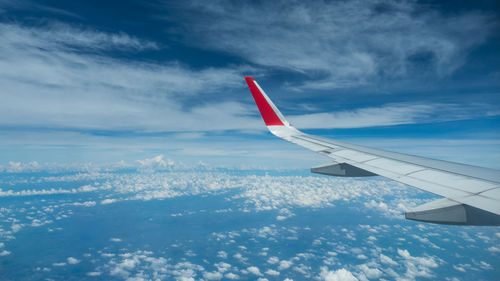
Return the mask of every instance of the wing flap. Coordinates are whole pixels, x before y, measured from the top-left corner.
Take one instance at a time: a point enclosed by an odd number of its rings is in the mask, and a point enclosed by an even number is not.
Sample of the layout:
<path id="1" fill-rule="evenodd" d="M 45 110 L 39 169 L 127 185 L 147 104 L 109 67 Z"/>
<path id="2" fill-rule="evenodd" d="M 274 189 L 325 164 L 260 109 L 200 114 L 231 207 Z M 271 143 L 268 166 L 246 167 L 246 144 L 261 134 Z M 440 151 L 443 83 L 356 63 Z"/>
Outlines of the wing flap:
<path id="1" fill-rule="evenodd" d="M 404 213 L 407 219 L 432 223 L 459 225 L 496 225 L 500 224 L 500 216 L 497 216 L 489 212 L 445 198 L 429 202 Z"/>

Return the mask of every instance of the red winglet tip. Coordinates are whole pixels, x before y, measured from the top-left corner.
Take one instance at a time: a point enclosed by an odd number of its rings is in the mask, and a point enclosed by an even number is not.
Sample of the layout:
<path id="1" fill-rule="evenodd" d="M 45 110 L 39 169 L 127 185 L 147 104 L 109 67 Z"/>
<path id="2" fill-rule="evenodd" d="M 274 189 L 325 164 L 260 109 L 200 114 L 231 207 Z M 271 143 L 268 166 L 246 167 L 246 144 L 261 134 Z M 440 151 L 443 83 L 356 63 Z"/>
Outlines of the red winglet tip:
<path id="1" fill-rule="evenodd" d="M 264 121 L 267 126 L 275 125 L 279 125 L 283 126 L 283 123 L 277 115 L 269 104 L 264 96 L 257 87 L 253 78 L 249 76 L 245 76 L 246 81 L 248 85 L 256 103 L 259 110 Z"/>

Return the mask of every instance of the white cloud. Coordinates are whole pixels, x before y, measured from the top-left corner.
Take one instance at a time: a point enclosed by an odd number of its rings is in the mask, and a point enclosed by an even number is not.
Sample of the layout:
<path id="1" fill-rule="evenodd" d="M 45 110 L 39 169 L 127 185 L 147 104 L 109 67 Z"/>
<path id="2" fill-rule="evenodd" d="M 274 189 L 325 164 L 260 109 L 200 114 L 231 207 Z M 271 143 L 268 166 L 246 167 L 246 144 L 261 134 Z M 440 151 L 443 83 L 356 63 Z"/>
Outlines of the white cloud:
<path id="1" fill-rule="evenodd" d="M 217 268 L 219 272 L 223 273 L 228 271 L 231 267 L 231 265 L 227 263 L 223 262 L 218 262 L 220 263 L 216 263 L 215 265 Z"/>
<path id="2" fill-rule="evenodd" d="M 68 257 L 67 260 L 68 264 L 76 264 L 80 263 L 80 260 L 73 257 Z"/>
<path id="3" fill-rule="evenodd" d="M 287 260 L 283 260 L 279 262 L 279 266 L 278 269 L 281 270 L 287 269 L 294 263 L 291 261 Z"/>
<path id="4" fill-rule="evenodd" d="M 105 199 L 101 201 L 101 204 L 105 205 L 107 204 L 111 204 L 117 202 L 117 199 Z"/>
<path id="5" fill-rule="evenodd" d="M 396 262 L 391 258 L 385 255 L 381 254 L 380 255 L 380 261 L 385 264 L 392 265 L 394 266 L 397 265 L 397 262 Z"/>
<path id="6" fill-rule="evenodd" d="M 17 162 L 13 161 L 9 161 L 8 165 L 5 169 L 6 172 L 14 173 L 25 172 L 34 172 L 39 171 L 41 167 L 39 163 L 37 161 L 33 161 L 28 163 Z"/>
<path id="7" fill-rule="evenodd" d="M 279 262 L 279 258 L 275 256 L 270 257 L 267 261 L 267 262 L 271 264 L 275 264 Z"/>
<path id="8" fill-rule="evenodd" d="M 224 276 L 225 278 L 233 280 L 238 279 L 239 279 L 239 276 L 237 274 L 230 272 L 231 273 L 226 273 Z"/>
<path id="9" fill-rule="evenodd" d="M 492 247 L 488 247 L 488 251 L 492 252 L 493 253 L 500 253 L 500 247 L 494 246 L 490 246 Z"/>
<path id="10" fill-rule="evenodd" d="M 247 268 L 248 271 L 253 274 L 259 276 L 263 275 L 262 274 L 259 269 L 259 268 L 255 266 L 251 266 Z"/>
<path id="11" fill-rule="evenodd" d="M 164 160 L 164 155 L 162 154 L 149 159 L 139 160 L 136 161 L 143 167 L 150 168 L 156 168 L 156 167 L 160 168 L 164 168 L 173 166 L 175 164 L 173 160 L 168 159 Z"/>
<path id="12" fill-rule="evenodd" d="M 280 275 L 280 272 L 272 269 L 268 269 L 265 273 L 272 276 L 276 276 Z"/>
<path id="13" fill-rule="evenodd" d="M 202 276 L 208 280 L 219 280 L 223 278 L 223 276 L 221 272 L 204 272 Z"/>
<path id="14" fill-rule="evenodd" d="M 404 258 L 408 260 L 416 261 L 418 263 L 424 266 L 433 268 L 438 267 L 438 265 L 432 257 L 415 257 L 411 256 L 408 250 L 405 250 L 397 249 L 398 254 Z"/>
<path id="15" fill-rule="evenodd" d="M 344 268 L 333 271 L 329 271 L 327 267 L 321 267 L 321 272 L 319 276 L 320 280 L 329 281 L 358 281 L 358 279 L 349 271 L 345 269 Z"/>
<path id="16" fill-rule="evenodd" d="M 458 271 L 462 272 L 466 272 L 466 269 L 464 267 L 457 265 L 452 265 L 454 266 L 452 267 Z"/>
<path id="17" fill-rule="evenodd" d="M 92 207 L 96 205 L 96 202 L 94 201 L 86 201 L 82 203 L 78 202 L 73 203 L 73 205 L 78 206 Z"/>
<path id="18" fill-rule="evenodd" d="M 6 256 L 10 254 L 11 252 L 6 250 L 2 250 L 0 253 L 0 256 Z"/>
<path id="19" fill-rule="evenodd" d="M 492 266 L 486 262 L 482 261 L 481 260 L 479 264 L 481 268 L 487 270 L 491 270 L 492 268 Z"/>
<path id="20" fill-rule="evenodd" d="M 363 264 L 359 266 L 359 267 L 364 274 L 365 274 L 367 278 L 372 279 L 379 279 L 382 275 L 382 271 L 381 271 L 377 268 L 370 267 L 366 264 Z"/>
<path id="21" fill-rule="evenodd" d="M 16 191 L 10 190 L 4 191 L 0 188 L 0 197 L 24 196 L 46 195 L 61 194 L 72 194 L 86 192 L 91 192 L 96 191 L 99 189 L 93 186 L 85 185 L 87 186 L 82 186 L 78 188 L 66 189 L 58 188 L 60 189 L 51 188 L 53 189 L 44 189 L 36 190 L 34 189 L 30 190 L 26 190 Z"/>
<path id="22" fill-rule="evenodd" d="M 435 258 L 427 256 L 428 257 L 415 257 L 410 254 L 408 250 L 397 249 L 397 253 L 404 258 L 407 271 L 406 270 L 405 276 L 413 280 L 417 277 L 425 277 L 429 278 L 434 276 L 431 271 L 432 268 L 437 268 L 438 264 L 435 259 Z"/>
<path id="23" fill-rule="evenodd" d="M 363 254 L 358 254 L 356 257 L 356 258 L 361 259 L 363 260 L 369 258 L 365 255 Z"/>
<path id="24" fill-rule="evenodd" d="M 242 257 L 244 256 L 240 253 L 237 253 L 233 255 L 233 257 L 241 261 L 242 262 L 244 262 L 248 259 L 244 257 Z"/>
<path id="25" fill-rule="evenodd" d="M 218 251 L 217 256 L 217 257 L 225 259 L 227 258 L 227 254 L 226 252 L 221 250 L 222 251 Z"/>

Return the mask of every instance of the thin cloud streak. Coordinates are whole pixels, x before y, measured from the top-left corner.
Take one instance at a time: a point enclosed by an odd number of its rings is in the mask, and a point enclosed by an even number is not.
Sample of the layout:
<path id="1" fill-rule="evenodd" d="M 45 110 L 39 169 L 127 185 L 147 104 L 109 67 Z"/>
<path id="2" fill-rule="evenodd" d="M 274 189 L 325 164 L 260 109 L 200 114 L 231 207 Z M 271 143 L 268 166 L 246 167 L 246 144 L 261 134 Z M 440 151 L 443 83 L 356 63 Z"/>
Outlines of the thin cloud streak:
<path id="1" fill-rule="evenodd" d="M 307 114 L 287 117 L 289 120 L 299 128 L 312 129 L 359 128 L 423 123 L 440 122 L 471 119 L 485 116 L 487 111 L 493 106 L 485 104 L 475 104 L 468 107 L 459 106 L 454 104 L 413 104 L 401 103 L 399 104 L 388 104 L 378 107 L 370 107 L 336 112 Z"/>

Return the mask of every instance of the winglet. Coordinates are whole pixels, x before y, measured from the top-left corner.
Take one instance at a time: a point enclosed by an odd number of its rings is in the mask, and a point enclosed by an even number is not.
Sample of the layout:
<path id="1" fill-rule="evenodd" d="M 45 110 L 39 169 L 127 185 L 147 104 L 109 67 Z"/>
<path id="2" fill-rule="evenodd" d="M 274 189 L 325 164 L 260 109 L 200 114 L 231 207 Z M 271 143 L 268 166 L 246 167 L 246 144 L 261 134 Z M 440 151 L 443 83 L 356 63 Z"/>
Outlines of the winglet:
<path id="1" fill-rule="evenodd" d="M 246 81 L 250 90 L 259 110 L 264 121 L 267 126 L 289 126 L 289 124 L 281 113 L 253 78 L 248 76 L 245 76 Z"/>

